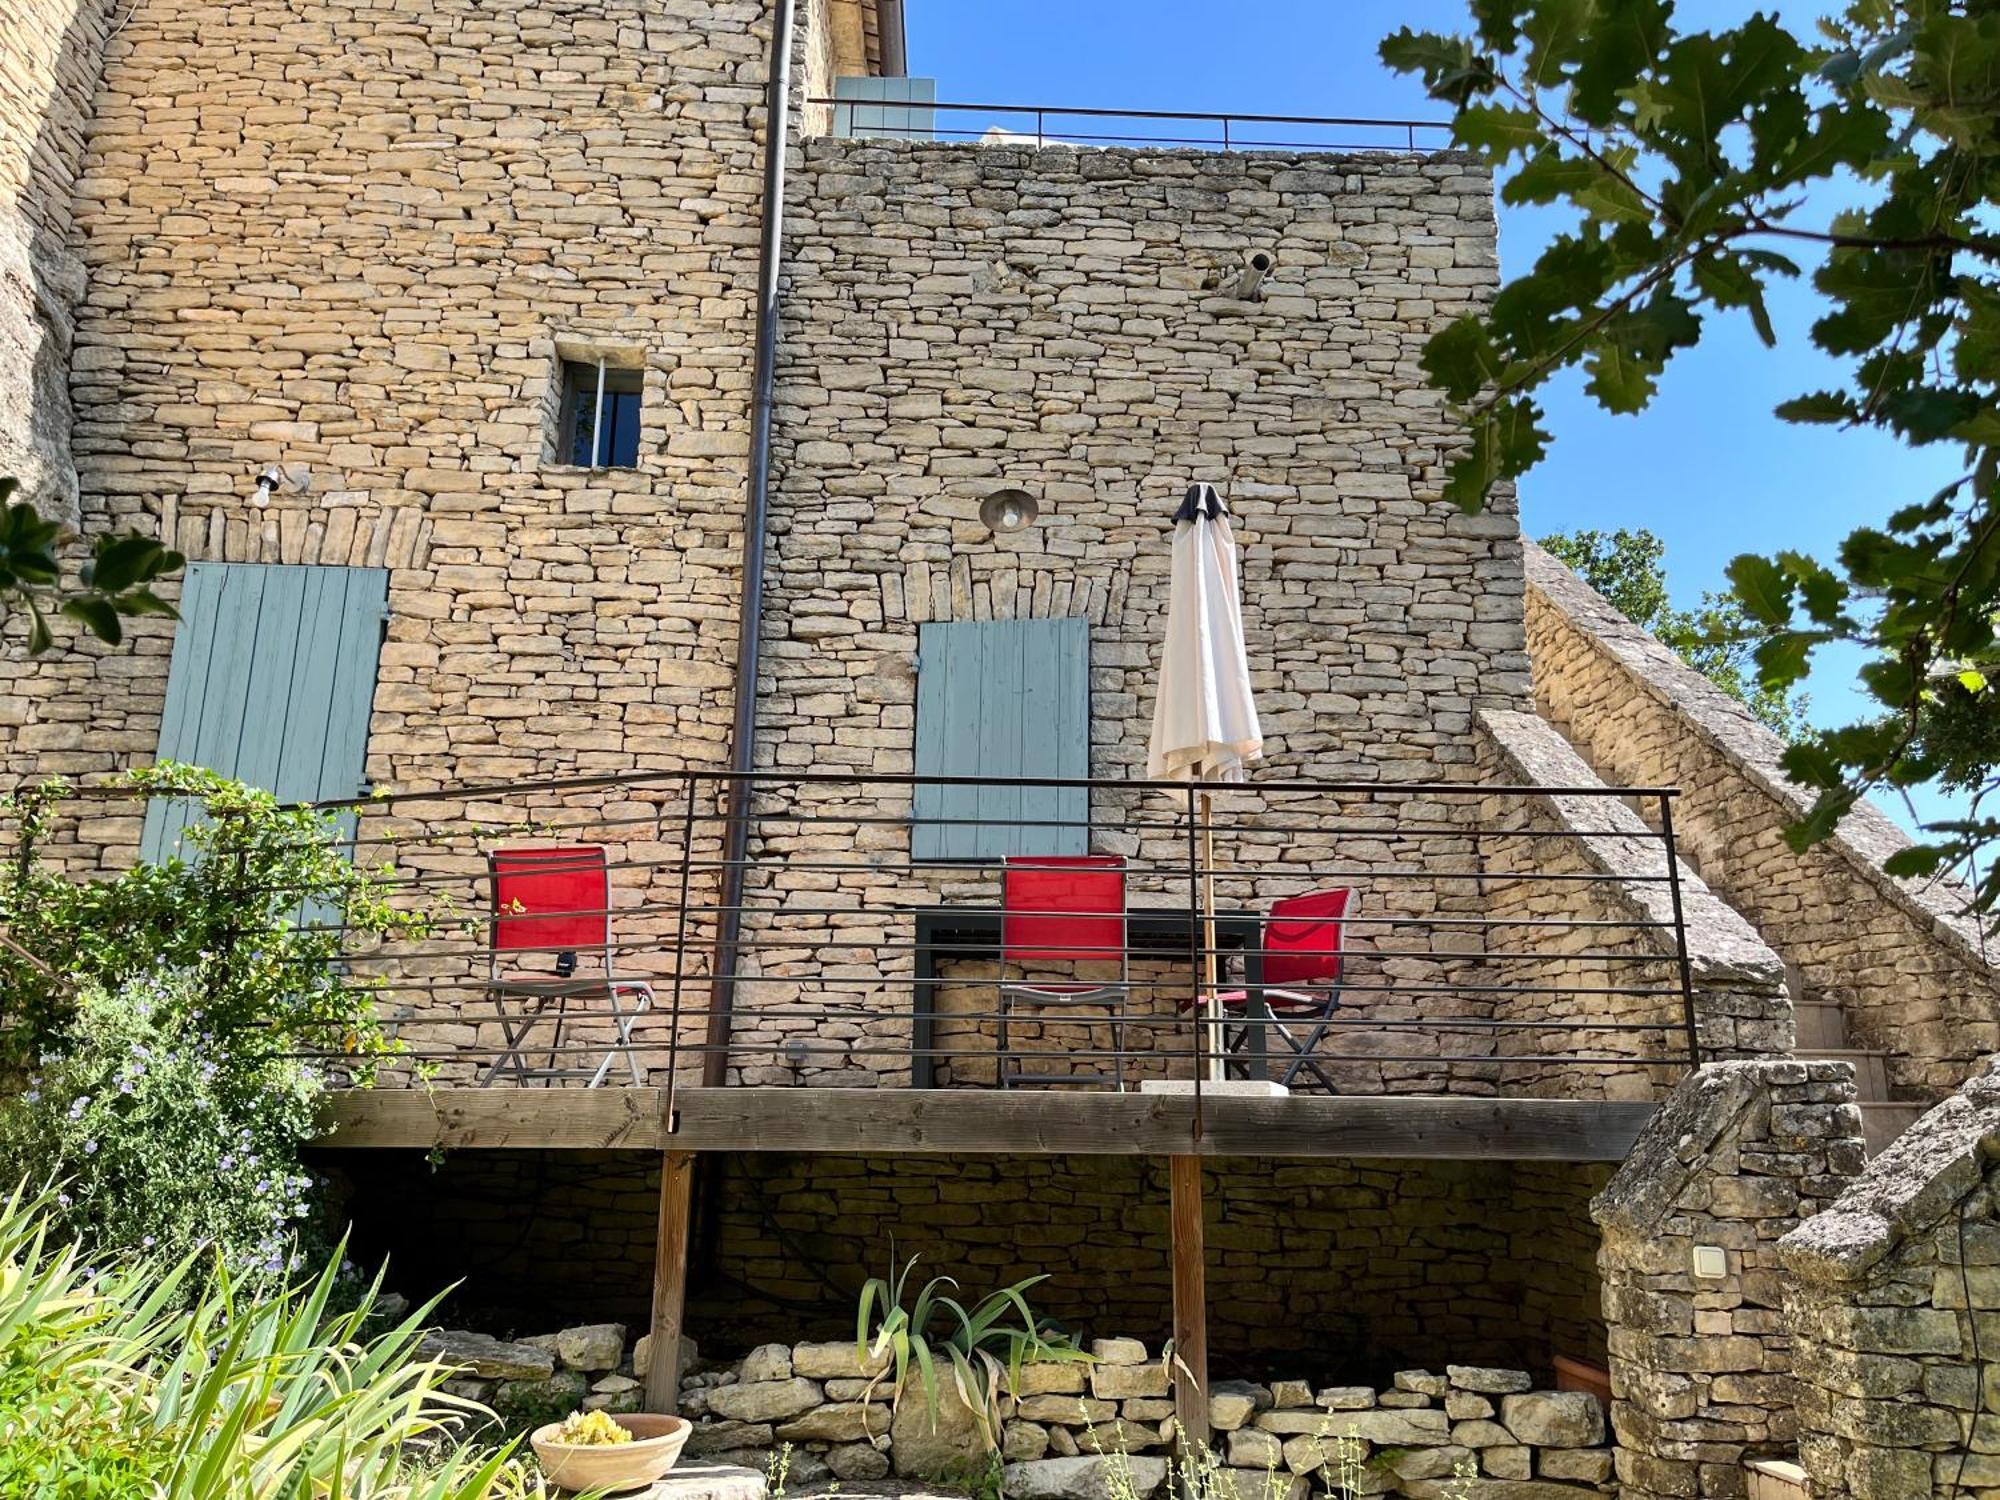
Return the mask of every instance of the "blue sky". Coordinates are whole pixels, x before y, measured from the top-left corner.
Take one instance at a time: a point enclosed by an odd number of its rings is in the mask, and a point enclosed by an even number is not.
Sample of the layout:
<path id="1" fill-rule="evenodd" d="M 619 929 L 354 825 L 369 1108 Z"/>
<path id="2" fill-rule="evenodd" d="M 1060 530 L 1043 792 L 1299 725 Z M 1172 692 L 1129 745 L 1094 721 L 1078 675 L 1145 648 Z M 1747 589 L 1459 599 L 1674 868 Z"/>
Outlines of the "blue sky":
<path id="1" fill-rule="evenodd" d="M 1676 361 L 1650 410 L 1632 418 L 1604 414 L 1571 382 L 1549 396 L 1553 454 L 1522 483 L 1523 523 L 1532 535 L 1581 527 L 1645 526 L 1665 539 L 1671 584 L 1683 605 L 1721 584 L 1725 563 L 1739 552 L 1793 547 L 1828 555 L 1845 532 L 1935 488 L 1949 475 L 1943 459 L 1921 458 L 1875 436 L 1794 428 L 1770 415 L 1778 400 L 1841 380 L 1841 371 L 1806 342 L 1814 298 L 1804 285 L 1772 295 L 1780 347 L 1768 352 L 1740 320 L 1713 321 L 1702 347 Z M 1445 118 L 1413 80 L 1389 74 L 1375 56 L 1379 38 L 1405 24 L 1421 29 L 1464 30 L 1463 0 L 1261 0 L 1253 7 L 1192 0 L 907 0 L 910 72 L 936 78 L 939 100 L 1343 116 Z M 1726 27 L 1762 7 L 1803 28 L 1822 7 L 1741 0 L 1683 0 L 1677 15 L 1682 26 Z M 1823 659 L 1811 684 L 1814 720 L 1834 725 L 1861 711 L 1850 657 Z M 1543 214 L 1502 210 L 1502 270 L 1512 275 L 1530 264 L 1556 220 Z M 1797 222 L 1824 222 L 1808 203 Z"/>

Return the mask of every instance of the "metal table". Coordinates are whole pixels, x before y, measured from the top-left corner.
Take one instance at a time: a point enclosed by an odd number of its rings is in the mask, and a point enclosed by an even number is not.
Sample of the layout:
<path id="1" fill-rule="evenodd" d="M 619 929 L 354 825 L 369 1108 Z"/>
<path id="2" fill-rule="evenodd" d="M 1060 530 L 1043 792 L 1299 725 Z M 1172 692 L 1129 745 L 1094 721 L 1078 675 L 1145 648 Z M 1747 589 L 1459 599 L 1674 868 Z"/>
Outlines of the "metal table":
<path id="1" fill-rule="evenodd" d="M 936 1088 L 935 1026 L 937 988 L 948 981 L 939 974 L 940 959 L 999 957 L 1003 910 L 998 907 L 931 906 L 910 908 L 914 921 L 914 1019 L 912 1031 L 912 1088 Z M 1252 1077 L 1267 1078 L 1268 1012 L 1262 999 L 1261 915 L 1239 911 L 1219 911 L 1214 915 L 1219 977 L 1223 987 L 1228 985 L 1230 956 L 1238 953 L 1244 958 L 1249 1032 L 1247 1055 Z M 1204 918 L 1189 907 L 1137 906 L 1126 909 L 1127 949 L 1134 955 L 1196 958 Z"/>

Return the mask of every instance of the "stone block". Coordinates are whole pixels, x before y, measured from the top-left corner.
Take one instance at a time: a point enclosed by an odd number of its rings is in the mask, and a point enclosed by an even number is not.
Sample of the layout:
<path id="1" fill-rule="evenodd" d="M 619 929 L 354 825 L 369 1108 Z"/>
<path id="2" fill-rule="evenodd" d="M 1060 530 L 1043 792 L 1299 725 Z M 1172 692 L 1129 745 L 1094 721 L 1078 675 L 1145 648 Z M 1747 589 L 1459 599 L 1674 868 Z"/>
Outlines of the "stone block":
<path id="1" fill-rule="evenodd" d="M 1610 1480 L 1613 1468 L 1613 1453 L 1607 1448 L 1547 1450 L 1537 1455 L 1536 1465 L 1541 1477 L 1553 1480 L 1568 1480 L 1597 1485 L 1602 1485 Z"/>
<path id="2" fill-rule="evenodd" d="M 526 1343 L 507 1342 L 479 1333 L 460 1330 L 432 1330 L 424 1334 L 416 1349 L 416 1359 L 458 1366 L 465 1372 L 482 1379 L 516 1381 L 543 1379 L 555 1373 L 556 1359 L 552 1351 Z"/>
<path id="3" fill-rule="evenodd" d="M 1379 1446 L 1417 1446 L 1446 1442 L 1452 1432 L 1444 1414 L 1437 1410 L 1340 1412 L 1276 1410 L 1256 1417 L 1257 1428 L 1287 1436 L 1354 1437 Z"/>
<path id="4" fill-rule="evenodd" d="M 851 1341 L 800 1343 L 790 1351 L 790 1368 L 783 1373 L 816 1380 L 868 1378 L 883 1374 L 890 1368 L 891 1357 L 887 1351 L 877 1354 L 870 1353 Z"/>
<path id="5" fill-rule="evenodd" d="M 779 1440 L 797 1442 L 819 1441 L 847 1443 L 886 1438 L 890 1429 L 890 1409 L 885 1403 L 845 1402 L 817 1406 L 776 1427 L 775 1434 Z"/>
<path id="6" fill-rule="evenodd" d="M 1015 1393 L 1023 1397 L 1044 1394 L 1081 1394 L 1086 1390 L 1091 1367 L 1081 1360 L 1055 1362 L 1030 1362 L 1022 1365 Z"/>
<path id="7" fill-rule="evenodd" d="M 1090 1342 L 1089 1352 L 1100 1365 L 1135 1365 L 1144 1363 L 1148 1357 L 1146 1346 L 1140 1340 L 1120 1337 L 1095 1339 Z"/>
<path id="8" fill-rule="evenodd" d="M 1004 1490 L 1011 1500 L 1147 1500 L 1163 1486 L 1167 1472 L 1166 1460 L 1152 1457 L 1090 1454 L 1067 1458 L 1043 1459 L 1005 1465 L 1003 1472 Z"/>
<path id="9" fill-rule="evenodd" d="M 1210 1389 L 1210 1426 L 1217 1431 L 1226 1432 L 1241 1428 L 1253 1418 L 1257 1411 L 1268 1408 L 1272 1403 L 1272 1394 L 1269 1389 L 1249 1382 L 1231 1380 L 1212 1383 Z"/>
<path id="10" fill-rule="evenodd" d="M 1163 1361 L 1154 1361 L 1141 1364 L 1119 1363 L 1101 1363 L 1091 1367 L 1089 1373 L 1091 1393 L 1101 1400 L 1116 1400 L 1134 1397 L 1164 1397 L 1170 1390 L 1169 1374 Z"/>
<path id="11" fill-rule="evenodd" d="M 781 1422 L 793 1418 L 822 1403 L 821 1389 L 814 1382 L 795 1377 L 768 1381 L 746 1381 L 710 1389 L 707 1398 L 709 1410 L 716 1415 L 730 1420 L 748 1422 Z"/>
<path id="12" fill-rule="evenodd" d="M 563 1367 L 591 1373 L 614 1369 L 623 1361 L 626 1332 L 624 1325 L 607 1323 L 578 1326 L 562 1330 L 555 1335 L 555 1352 Z"/>
<path id="13" fill-rule="evenodd" d="M 874 1481 L 883 1479 L 889 1474 L 891 1466 L 888 1456 L 869 1443 L 852 1443 L 838 1445 L 828 1450 L 825 1459 L 828 1468 L 835 1477 L 847 1481 Z"/>
<path id="14" fill-rule="evenodd" d="M 1502 1394 L 1524 1392 L 1531 1389 L 1533 1383 L 1526 1371 L 1486 1367 L 1449 1365 L 1446 1373 L 1450 1385 L 1456 1389 L 1483 1394 Z"/>
<path id="15" fill-rule="evenodd" d="M 1593 1447 L 1605 1442 L 1605 1412 L 1597 1397 L 1587 1392 L 1535 1392 L 1502 1396 L 1500 1422 L 1523 1444 L 1543 1447 L 1564 1448 Z"/>
<path id="16" fill-rule="evenodd" d="M 739 1363 L 738 1372 L 740 1380 L 746 1383 L 761 1383 L 788 1380 L 794 1375 L 791 1348 L 782 1344 L 773 1343 L 756 1347 Z M 843 1368 L 838 1374 L 851 1375 L 859 1372 Z"/>
<path id="17" fill-rule="evenodd" d="M 1325 1387 L 1315 1394 L 1314 1404 L 1324 1410 L 1361 1410 L 1371 1408 L 1376 1404 L 1375 1391 L 1370 1386 Z"/>
<path id="18" fill-rule="evenodd" d="M 1284 1444 L 1277 1436 L 1256 1428 L 1240 1428 L 1227 1432 L 1224 1447 L 1227 1464 L 1235 1467 L 1263 1469 L 1275 1468 L 1283 1462 Z"/>

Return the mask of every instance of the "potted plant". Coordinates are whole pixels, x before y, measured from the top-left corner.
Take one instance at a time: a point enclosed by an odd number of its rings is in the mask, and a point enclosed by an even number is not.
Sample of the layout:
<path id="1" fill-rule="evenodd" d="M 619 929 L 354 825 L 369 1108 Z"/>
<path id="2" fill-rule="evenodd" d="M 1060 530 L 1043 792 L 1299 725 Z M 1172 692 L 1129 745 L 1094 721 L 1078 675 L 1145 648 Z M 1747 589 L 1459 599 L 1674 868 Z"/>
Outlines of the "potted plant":
<path id="1" fill-rule="evenodd" d="M 654 1483 L 674 1466 L 693 1428 L 684 1417 L 654 1414 L 611 1415 L 601 1411 L 576 1412 L 562 1421 L 547 1424 L 533 1431 L 530 1440 L 548 1482 L 564 1490 L 627 1490 Z"/>

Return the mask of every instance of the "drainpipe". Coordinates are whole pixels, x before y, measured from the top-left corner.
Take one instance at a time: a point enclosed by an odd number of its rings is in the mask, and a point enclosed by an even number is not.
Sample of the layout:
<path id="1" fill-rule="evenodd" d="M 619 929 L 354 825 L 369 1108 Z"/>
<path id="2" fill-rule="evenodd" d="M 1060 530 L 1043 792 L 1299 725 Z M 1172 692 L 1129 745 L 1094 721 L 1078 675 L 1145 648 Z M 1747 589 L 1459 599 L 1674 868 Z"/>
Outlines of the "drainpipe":
<path id="1" fill-rule="evenodd" d="M 754 389 L 747 497 L 742 529 L 738 643 L 731 752 L 725 810 L 723 864 L 715 956 L 703 1067 L 704 1086 L 724 1084 L 734 996 L 751 786 L 745 776 L 753 767 L 757 677 L 759 666 L 769 501 L 770 443 L 773 413 L 794 0 L 775 0 L 767 97 L 763 215 L 758 281 Z"/>
<path id="2" fill-rule="evenodd" d="M 878 27 L 881 74 L 886 77 L 901 77 L 906 75 L 907 67 L 906 27 L 903 0 L 880 0 L 878 8 Z"/>

